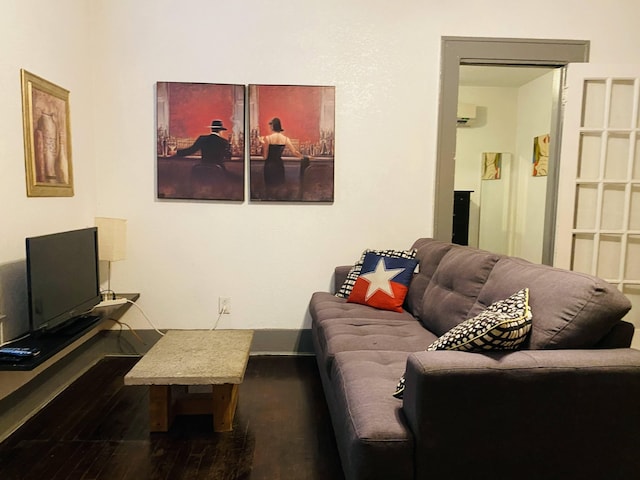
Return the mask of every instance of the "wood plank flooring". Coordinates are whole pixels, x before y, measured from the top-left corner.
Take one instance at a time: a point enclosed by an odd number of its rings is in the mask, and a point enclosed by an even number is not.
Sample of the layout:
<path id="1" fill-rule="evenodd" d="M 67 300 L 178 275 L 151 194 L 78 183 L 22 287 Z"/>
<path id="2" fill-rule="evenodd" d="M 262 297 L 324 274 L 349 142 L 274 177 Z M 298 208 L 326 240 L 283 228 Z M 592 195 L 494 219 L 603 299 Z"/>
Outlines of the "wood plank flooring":
<path id="1" fill-rule="evenodd" d="M 232 432 L 214 434 L 210 415 L 179 416 L 168 433 L 148 433 L 149 388 L 145 386 L 123 386 L 123 376 L 139 359 L 134 357 L 110 357 L 103 360 L 70 386 L 52 402 L 0 445 L 0 480 L 28 480 L 32 479 L 69 480 L 242 479 L 263 480 L 340 480 L 344 478 L 340 465 L 333 432 L 314 358 L 294 356 L 250 357 L 244 382 L 240 387 L 238 406 Z"/>

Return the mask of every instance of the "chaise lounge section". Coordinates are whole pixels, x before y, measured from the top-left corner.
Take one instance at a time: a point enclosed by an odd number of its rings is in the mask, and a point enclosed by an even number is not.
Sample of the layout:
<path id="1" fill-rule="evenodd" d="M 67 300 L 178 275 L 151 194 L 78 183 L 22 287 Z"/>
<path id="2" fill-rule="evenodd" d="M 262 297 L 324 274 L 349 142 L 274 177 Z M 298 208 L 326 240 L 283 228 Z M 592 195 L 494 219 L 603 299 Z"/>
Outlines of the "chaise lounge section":
<path id="1" fill-rule="evenodd" d="M 419 266 L 410 283 L 402 312 L 377 309 L 325 292 L 315 292 L 310 303 L 314 348 L 345 474 L 347 479 L 539 479 L 543 478 L 582 479 L 636 478 L 640 473 L 640 352 L 630 348 L 634 327 L 622 320 L 631 304 L 615 287 L 596 277 L 430 239 L 418 239 L 412 247 Z M 426 351 L 428 347 L 454 327 L 522 289 L 528 289 L 528 304 L 532 313 L 529 332 L 518 350 L 493 349 L 476 352 L 448 350 Z M 352 267 L 336 267 L 335 287 L 338 292 Z M 403 399 L 392 396 L 403 373 L 407 379 Z"/>

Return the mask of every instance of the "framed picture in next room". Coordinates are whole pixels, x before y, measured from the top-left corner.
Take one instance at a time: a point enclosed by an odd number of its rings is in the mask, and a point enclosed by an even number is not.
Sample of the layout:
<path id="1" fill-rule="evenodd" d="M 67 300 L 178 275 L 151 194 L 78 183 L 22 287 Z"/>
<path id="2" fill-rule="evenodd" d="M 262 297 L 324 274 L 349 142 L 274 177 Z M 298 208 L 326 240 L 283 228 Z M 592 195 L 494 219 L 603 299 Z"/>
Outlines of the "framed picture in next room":
<path id="1" fill-rule="evenodd" d="M 498 180 L 501 178 L 502 168 L 502 153 L 496 152 L 484 152 L 482 155 L 482 180 Z"/>
<path id="2" fill-rule="evenodd" d="M 535 137 L 534 136 L 533 157 L 532 161 L 533 165 L 532 175 L 536 177 L 541 176 L 547 176 L 548 169 L 550 136 L 549 134 L 546 134 Z"/>
<path id="3" fill-rule="evenodd" d="M 69 197 L 74 195 L 71 150 L 69 91 L 22 69 L 21 71 L 23 118 L 27 196 L 32 197 Z"/>
<path id="4" fill-rule="evenodd" d="M 250 200 L 257 201 L 314 202 L 334 202 L 335 87 L 324 86 L 249 85 L 249 110 Z"/>
<path id="5" fill-rule="evenodd" d="M 163 199 L 244 201 L 245 141 L 245 85 L 171 82 L 158 82 L 156 87 L 157 101 L 157 197 Z"/>

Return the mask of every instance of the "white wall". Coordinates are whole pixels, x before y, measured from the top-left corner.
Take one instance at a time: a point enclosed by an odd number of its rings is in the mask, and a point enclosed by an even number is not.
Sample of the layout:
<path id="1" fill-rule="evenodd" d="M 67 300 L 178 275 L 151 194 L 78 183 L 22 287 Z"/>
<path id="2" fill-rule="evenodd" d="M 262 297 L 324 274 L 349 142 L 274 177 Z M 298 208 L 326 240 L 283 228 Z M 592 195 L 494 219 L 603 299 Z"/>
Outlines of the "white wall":
<path id="1" fill-rule="evenodd" d="M 2 1 L 0 8 L 0 102 L 0 249 L 0 313 L 7 313 L 7 318 L 3 327 L 5 340 L 23 333 L 29 327 L 26 315 L 26 297 L 16 301 L 16 297 L 26 296 L 26 287 L 15 277 L 13 263 L 24 259 L 25 253 L 24 237 L 92 225 L 96 202 L 95 185 L 95 161 L 93 149 L 93 91 L 89 45 L 90 33 L 87 23 L 89 3 L 82 0 L 63 0 L 52 2 L 37 0 Z M 75 180 L 75 196 L 71 198 L 26 198 L 26 192 L 23 138 L 20 72 L 22 68 L 70 91 L 72 156 Z"/>
<path id="2" fill-rule="evenodd" d="M 482 152 L 496 152 L 509 153 L 511 160 L 516 149 L 516 123 L 518 104 L 518 88 L 494 87 L 480 87 L 460 86 L 459 91 L 459 102 L 477 105 L 477 119 L 467 127 L 457 128 L 455 183 L 455 190 L 472 190 L 471 199 L 469 235 L 470 245 L 500 253 L 507 253 L 508 247 L 506 225 L 501 229 L 484 228 L 480 239 L 480 216 L 484 211 L 484 219 L 491 211 L 491 216 L 495 219 L 503 217 L 503 208 L 509 207 L 506 203 L 493 202 L 482 210 L 481 202 L 482 188 L 493 190 L 507 187 L 510 166 L 506 157 L 503 161 L 504 176 L 499 180 L 481 180 L 482 172 Z"/>
<path id="3" fill-rule="evenodd" d="M 25 235 L 87 225 L 94 215 L 127 217 L 129 228 L 129 258 L 112 266 L 112 286 L 121 291 L 141 291 L 140 305 L 160 328 L 207 328 L 215 317 L 217 296 L 232 297 L 232 315 L 224 317 L 220 327 L 291 328 L 308 327 L 307 304 L 312 291 L 328 288 L 334 264 L 352 263 L 364 247 L 408 247 L 415 238 L 431 234 L 437 123 L 440 36 L 479 36 L 590 39 L 592 62 L 636 62 L 640 33 L 636 26 L 640 4 L 626 0 L 589 2 L 589 15 L 575 15 L 584 9 L 584 2 L 540 0 L 536 7 L 552 13 L 541 23 L 530 21 L 530 7 L 490 0 L 480 3 L 469 0 L 448 4 L 434 1 L 327 0 L 319 3 L 288 0 L 217 2 L 206 0 L 5 0 L 0 7 L 0 39 L 5 47 L 0 58 L 0 97 L 3 107 L 0 117 L 0 197 L 4 234 L 0 236 L 0 265 L 23 257 Z M 154 83 L 160 81 L 336 85 L 336 192 L 334 205 L 279 205 L 160 201 L 154 198 Z M 21 66 L 71 90 L 73 154 L 77 193 L 73 199 L 29 199 L 25 198 L 19 78 Z M 146 327 L 143 317 L 134 311 L 126 317 L 133 327 Z"/>
<path id="4" fill-rule="evenodd" d="M 80 0 L 63 0 L 52 2 L 37 0 L 4 1 L 0 7 L 0 42 L 3 46 L 0 67 L 0 93 L 2 108 L 0 118 L 0 158 L 2 175 L 0 175 L 0 202 L 2 206 L 2 234 L 0 238 L 0 262 L 24 257 L 24 236 L 33 234 L 48 233 L 52 230 L 91 224 L 95 207 L 95 166 L 92 135 L 93 89 L 91 78 L 90 50 L 88 45 L 89 31 L 87 24 L 87 2 Z M 75 181 L 75 196 L 71 198 L 26 198 L 22 118 L 20 70 L 22 68 L 70 91 L 72 151 Z"/>
<path id="5" fill-rule="evenodd" d="M 103 22 L 96 28 L 96 51 L 102 52 L 94 80 L 112 94 L 98 97 L 95 104 L 102 130 L 111 140 L 95 151 L 100 176 L 98 214 L 127 217 L 129 229 L 129 258 L 112 266 L 112 286 L 124 291 L 142 291 L 141 305 L 159 327 L 207 328 L 217 317 L 217 296 L 232 297 L 232 314 L 221 319 L 220 327 L 291 328 L 309 327 L 306 311 L 312 291 L 329 289 L 334 264 L 353 263 L 366 247 L 409 247 L 416 238 L 430 234 L 432 187 L 428 181 L 434 166 L 425 160 L 433 149 L 424 134 L 436 105 L 437 77 L 426 75 L 426 65 L 407 63 L 404 53 L 420 41 L 420 34 L 405 29 L 416 21 L 401 11 L 391 23 L 382 16 L 381 3 L 368 4 L 365 12 L 354 3 L 325 2 L 321 8 L 290 2 L 230 2 L 98 1 Z M 161 80 L 249 84 L 258 83 L 336 86 L 336 139 L 335 204 L 309 205 L 252 203 L 236 204 L 155 200 L 154 176 L 155 148 L 154 83 Z M 427 88 L 431 93 L 415 99 L 417 88 Z M 437 54 L 437 43 L 427 48 Z"/>

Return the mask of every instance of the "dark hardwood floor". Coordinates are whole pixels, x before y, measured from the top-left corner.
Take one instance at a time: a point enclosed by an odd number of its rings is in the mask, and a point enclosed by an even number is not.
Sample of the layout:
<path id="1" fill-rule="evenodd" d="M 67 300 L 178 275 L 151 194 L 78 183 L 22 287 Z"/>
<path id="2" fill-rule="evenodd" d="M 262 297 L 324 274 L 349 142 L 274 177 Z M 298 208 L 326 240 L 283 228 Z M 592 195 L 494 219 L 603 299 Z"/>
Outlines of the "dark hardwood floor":
<path id="1" fill-rule="evenodd" d="M 51 403 L 0 445 L 0 480 L 48 479 L 53 480 L 129 479 L 134 480 L 161 479 L 190 479 L 340 480 L 344 478 L 314 357 L 262 356 L 250 358 L 244 382 L 240 387 L 238 404 L 233 431 L 228 433 L 213 433 L 211 416 L 178 416 L 170 432 L 150 434 L 148 428 L 148 386 L 123 386 L 123 376 L 139 359 L 132 357 L 110 357 L 103 360 L 70 386 Z"/>

